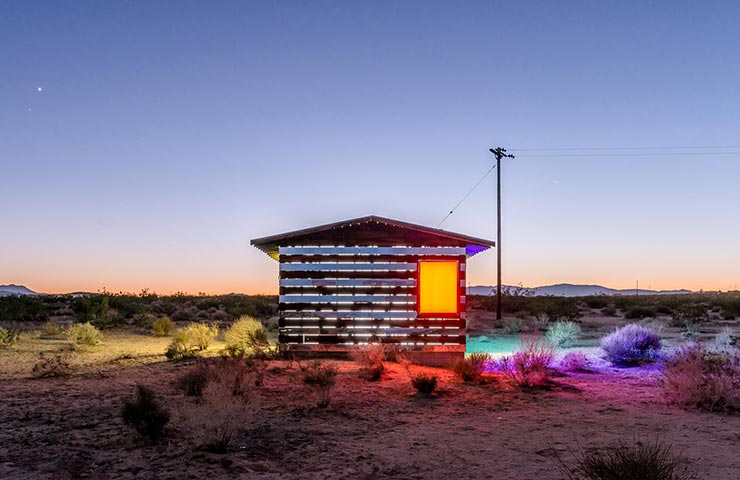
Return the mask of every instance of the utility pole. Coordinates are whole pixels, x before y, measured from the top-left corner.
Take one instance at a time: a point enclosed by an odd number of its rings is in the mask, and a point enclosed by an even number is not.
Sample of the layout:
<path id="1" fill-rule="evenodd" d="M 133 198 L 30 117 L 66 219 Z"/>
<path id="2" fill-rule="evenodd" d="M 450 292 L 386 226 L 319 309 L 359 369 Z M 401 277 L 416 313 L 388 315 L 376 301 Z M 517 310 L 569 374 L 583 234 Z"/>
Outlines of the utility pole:
<path id="1" fill-rule="evenodd" d="M 501 171 L 500 162 L 502 158 L 516 158 L 511 154 L 507 154 L 505 149 L 501 147 L 488 149 L 496 157 L 497 179 L 497 245 L 497 289 L 496 293 L 497 297 L 497 320 L 501 320 L 502 316 L 502 266 L 501 233 Z"/>

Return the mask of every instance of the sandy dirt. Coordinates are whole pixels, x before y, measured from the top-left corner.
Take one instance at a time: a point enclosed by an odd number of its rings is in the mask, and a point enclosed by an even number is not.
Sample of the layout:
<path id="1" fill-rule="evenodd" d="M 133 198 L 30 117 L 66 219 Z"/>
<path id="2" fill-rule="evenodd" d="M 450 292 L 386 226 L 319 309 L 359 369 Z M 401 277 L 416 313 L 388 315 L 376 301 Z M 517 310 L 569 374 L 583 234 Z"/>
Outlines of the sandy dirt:
<path id="1" fill-rule="evenodd" d="M 382 381 L 370 383 L 358 377 L 359 365 L 348 361 L 332 361 L 341 369 L 328 409 L 316 409 L 312 394 L 301 382 L 302 374 L 296 363 L 270 362 L 263 387 L 254 389 L 261 405 L 256 419 L 247 420 L 226 454 L 211 454 L 198 448 L 176 413 L 163 441 L 154 446 L 136 437 L 120 420 L 121 403 L 138 382 L 152 386 L 173 413 L 194 402 L 171 386 L 174 378 L 191 366 L 166 361 L 161 354 L 168 340 L 129 332 L 106 333 L 106 344 L 92 351 L 76 354 L 77 373 L 70 379 L 29 379 L 31 361 L 39 351 L 59 348 L 52 340 L 30 339 L 0 353 L 0 478 L 25 479 L 103 478 L 155 479 L 219 478 L 356 479 L 410 478 L 427 479 L 562 479 L 555 458 L 570 462 L 574 451 L 638 437 L 649 442 L 657 438 L 674 446 L 704 479 L 735 479 L 740 465 L 740 417 L 684 411 L 666 404 L 659 384 L 660 372 L 657 368 L 623 369 L 603 368 L 597 373 L 560 376 L 553 390 L 530 392 L 514 391 L 493 374 L 485 385 L 464 384 L 447 370 L 412 366 L 413 371 L 427 370 L 440 376 L 440 393 L 432 399 L 417 395 L 404 367 L 390 362 Z"/>

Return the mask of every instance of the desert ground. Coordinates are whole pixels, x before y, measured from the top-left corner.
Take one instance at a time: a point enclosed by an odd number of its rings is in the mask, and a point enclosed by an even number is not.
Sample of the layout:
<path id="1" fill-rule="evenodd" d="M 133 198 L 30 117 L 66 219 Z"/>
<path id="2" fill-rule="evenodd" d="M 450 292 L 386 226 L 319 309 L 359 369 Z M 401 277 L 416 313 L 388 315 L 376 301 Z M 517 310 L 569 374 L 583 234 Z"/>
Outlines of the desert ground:
<path id="1" fill-rule="evenodd" d="M 386 478 L 563 479 L 560 462 L 570 463 L 579 452 L 625 440 L 668 443 L 702 479 L 736 479 L 740 463 L 740 416 L 686 410 L 669 404 L 663 394 L 660 367 L 617 368 L 602 359 L 593 340 L 623 320 L 595 315 L 583 317 L 585 337 L 577 348 L 589 354 L 592 368 L 582 373 L 555 373 L 548 389 L 523 390 L 512 387 L 497 372 L 485 373 L 482 383 L 464 383 L 451 370 L 387 362 L 383 378 L 372 383 L 360 377 L 360 365 L 350 360 L 326 360 L 339 370 L 328 408 L 317 408 L 313 392 L 301 382 L 302 363 L 277 359 L 266 363 L 263 384 L 251 390 L 249 406 L 227 421 L 235 427 L 235 436 L 225 453 L 212 453 L 199 447 L 185 415 L 197 401 L 174 387 L 174 380 L 199 360 L 171 362 L 163 354 L 170 338 L 154 337 L 147 330 L 131 327 L 103 331 L 103 344 L 71 355 L 75 371 L 70 378 L 32 378 L 31 371 L 41 352 L 64 349 L 64 341 L 45 339 L 28 331 L 14 346 L 0 350 L 0 477 L 18 479 L 111 478 L 142 479 L 224 478 L 304 479 L 349 478 Z M 173 415 L 160 442 L 150 442 L 139 437 L 121 421 L 122 400 L 133 395 L 136 384 L 148 384 Z M 430 397 L 417 393 L 410 383 L 409 373 L 432 372 L 440 378 L 439 390 Z M 478 346 L 503 334 L 486 328 L 491 313 L 482 312 L 470 321 Z M 224 344 L 217 340 L 203 355 L 216 357 Z M 217 407 L 199 413 L 218 419 Z"/>

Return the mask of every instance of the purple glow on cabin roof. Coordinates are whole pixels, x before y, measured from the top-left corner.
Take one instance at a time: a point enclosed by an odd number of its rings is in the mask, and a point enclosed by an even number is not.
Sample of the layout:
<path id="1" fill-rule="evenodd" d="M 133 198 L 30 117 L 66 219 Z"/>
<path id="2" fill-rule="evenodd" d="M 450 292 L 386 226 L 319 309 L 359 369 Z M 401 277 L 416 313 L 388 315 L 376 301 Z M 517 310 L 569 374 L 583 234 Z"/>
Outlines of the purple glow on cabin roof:
<path id="1" fill-rule="evenodd" d="M 469 257 L 477 254 L 488 249 L 490 247 L 486 246 L 469 244 L 466 247 L 466 255 Z"/>

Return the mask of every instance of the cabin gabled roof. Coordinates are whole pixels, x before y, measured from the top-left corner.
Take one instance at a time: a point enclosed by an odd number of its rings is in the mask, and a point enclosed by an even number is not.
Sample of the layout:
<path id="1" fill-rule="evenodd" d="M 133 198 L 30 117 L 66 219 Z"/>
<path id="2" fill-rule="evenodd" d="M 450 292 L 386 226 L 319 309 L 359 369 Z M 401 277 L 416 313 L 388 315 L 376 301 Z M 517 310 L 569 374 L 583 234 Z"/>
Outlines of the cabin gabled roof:
<path id="1" fill-rule="evenodd" d="M 471 256 L 495 246 L 495 242 L 462 234 L 372 215 L 318 226 L 270 236 L 253 239 L 250 243 L 275 259 L 279 259 L 278 251 L 280 246 L 371 246 L 457 246 L 466 248 L 467 255 Z"/>

